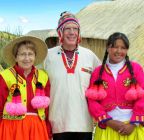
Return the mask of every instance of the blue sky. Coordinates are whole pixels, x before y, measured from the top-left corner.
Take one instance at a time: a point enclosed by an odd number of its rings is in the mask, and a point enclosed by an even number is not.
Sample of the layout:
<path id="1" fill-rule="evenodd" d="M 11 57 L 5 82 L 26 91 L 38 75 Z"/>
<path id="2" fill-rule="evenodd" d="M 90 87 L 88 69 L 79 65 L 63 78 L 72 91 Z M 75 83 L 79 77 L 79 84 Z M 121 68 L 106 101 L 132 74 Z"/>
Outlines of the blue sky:
<path id="1" fill-rule="evenodd" d="M 12 33 L 16 33 L 20 31 L 23 35 L 24 34 L 32 30 L 51 29 L 53 29 L 57 27 L 57 22 L 59 18 L 60 13 L 64 11 L 69 11 L 75 14 L 88 5 L 98 0 L 4 0 L 0 0 L 0 31 L 7 31 Z M 103 1 L 101 0 L 99 0 L 99 1 Z"/>

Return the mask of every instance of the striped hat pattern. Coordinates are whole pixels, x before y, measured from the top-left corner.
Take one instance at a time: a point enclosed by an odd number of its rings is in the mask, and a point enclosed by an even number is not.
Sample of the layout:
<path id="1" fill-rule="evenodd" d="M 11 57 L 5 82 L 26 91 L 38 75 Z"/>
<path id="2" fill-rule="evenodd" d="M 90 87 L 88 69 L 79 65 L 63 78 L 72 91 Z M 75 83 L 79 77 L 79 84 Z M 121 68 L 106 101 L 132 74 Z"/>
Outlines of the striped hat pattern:
<path id="1" fill-rule="evenodd" d="M 63 30 L 66 24 L 71 22 L 72 23 L 76 24 L 80 30 L 80 25 L 78 20 L 75 16 L 75 15 L 69 12 L 66 11 L 62 13 L 61 13 L 60 17 L 61 16 L 58 22 L 58 25 L 57 30 L 60 42 L 62 45 L 63 40 L 62 42 L 63 38 L 62 37 L 63 35 Z M 76 43 L 80 43 L 80 34 L 79 32 L 78 42 Z"/>

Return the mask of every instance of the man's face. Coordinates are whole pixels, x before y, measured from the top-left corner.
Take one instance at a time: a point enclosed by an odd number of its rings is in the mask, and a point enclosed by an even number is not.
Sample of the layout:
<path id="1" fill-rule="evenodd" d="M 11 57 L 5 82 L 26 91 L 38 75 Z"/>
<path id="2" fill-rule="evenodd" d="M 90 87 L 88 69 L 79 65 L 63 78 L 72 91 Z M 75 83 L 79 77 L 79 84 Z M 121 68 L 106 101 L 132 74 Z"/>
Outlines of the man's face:
<path id="1" fill-rule="evenodd" d="M 79 34 L 79 30 L 78 25 L 77 25 L 72 22 L 68 23 L 67 23 L 64 28 L 63 31 L 63 46 L 67 46 L 67 48 L 70 47 L 76 47 Z"/>

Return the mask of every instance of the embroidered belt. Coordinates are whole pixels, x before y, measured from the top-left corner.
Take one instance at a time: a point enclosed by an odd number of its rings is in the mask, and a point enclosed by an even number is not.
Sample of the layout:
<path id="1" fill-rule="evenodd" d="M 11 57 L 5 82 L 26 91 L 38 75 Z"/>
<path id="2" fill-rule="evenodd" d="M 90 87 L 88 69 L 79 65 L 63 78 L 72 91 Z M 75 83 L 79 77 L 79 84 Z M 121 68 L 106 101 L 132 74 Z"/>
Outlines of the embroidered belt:
<path id="1" fill-rule="evenodd" d="M 17 120 L 21 120 L 24 116 L 25 115 L 17 116 L 11 116 L 7 114 L 4 114 L 3 116 L 3 120 L 4 119 Z"/>

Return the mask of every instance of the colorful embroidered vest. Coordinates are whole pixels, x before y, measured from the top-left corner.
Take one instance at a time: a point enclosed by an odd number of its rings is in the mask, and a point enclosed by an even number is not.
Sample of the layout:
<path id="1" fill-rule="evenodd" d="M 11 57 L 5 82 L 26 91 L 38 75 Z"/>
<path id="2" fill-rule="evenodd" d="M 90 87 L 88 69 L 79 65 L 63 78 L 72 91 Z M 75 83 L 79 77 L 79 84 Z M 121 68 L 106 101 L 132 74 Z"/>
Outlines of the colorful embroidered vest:
<path id="1" fill-rule="evenodd" d="M 16 80 L 16 70 L 15 72 L 14 68 L 9 68 L 11 69 L 6 69 L 5 71 L 1 72 L 1 74 L 6 83 L 9 90 L 9 94 L 7 98 L 7 102 L 11 102 L 12 100 L 12 94 L 14 89 L 15 89 L 17 81 Z M 36 70 L 35 73 L 34 77 L 33 75 L 32 86 L 34 92 L 36 88 L 35 83 L 36 85 L 36 81 L 38 81 L 42 83 L 43 87 L 45 87 L 48 79 L 48 75 L 42 70 Z M 26 87 L 26 83 L 25 79 L 23 79 L 19 74 L 18 76 L 18 85 L 21 95 L 22 104 L 26 106 L 27 104 L 27 98 L 26 94 L 27 90 Z M 18 116 L 10 116 L 6 111 L 5 107 L 4 106 L 3 114 L 3 118 L 7 119 L 16 120 L 18 119 L 19 120 L 24 118 L 25 116 L 26 115 Z M 43 120 L 45 120 L 45 109 L 38 109 L 38 113 L 39 117 Z M 36 78 L 37 76 L 37 80 Z M 35 95 L 35 92 L 34 93 Z"/>

